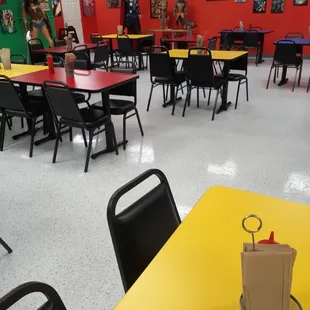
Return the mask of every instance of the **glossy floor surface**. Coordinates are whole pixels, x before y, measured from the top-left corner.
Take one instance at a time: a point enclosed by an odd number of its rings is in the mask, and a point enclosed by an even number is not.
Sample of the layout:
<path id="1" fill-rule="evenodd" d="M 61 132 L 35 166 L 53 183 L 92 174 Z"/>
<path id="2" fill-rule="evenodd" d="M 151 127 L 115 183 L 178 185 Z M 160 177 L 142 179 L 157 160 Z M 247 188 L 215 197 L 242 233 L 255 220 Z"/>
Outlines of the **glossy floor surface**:
<path id="1" fill-rule="evenodd" d="M 60 146 L 56 165 L 51 163 L 54 143 L 50 142 L 34 148 L 34 158 L 28 158 L 29 138 L 13 141 L 12 134 L 21 131 L 19 121 L 15 122 L 12 132 L 7 131 L 4 151 L 0 155 L 1 162 L 0 213 L 0 236 L 10 244 L 14 251 L 10 256 L 0 246 L 0 296 L 21 283 L 34 280 L 49 283 L 57 289 L 68 309 L 90 309 L 95 310 L 112 309 L 124 294 L 106 221 L 106 211 L 108 200 L 114 191 L 141 172 L 154 167 L 161 169 L 168 177 L 181 217 L 185 216 L 208 188 L 214 185 L 223 185 L 310 204 L 310 168 L 309 164 L 310 144 L 310 94 L 305 93 L 310 67 L 309 62 L 304 65 L 302 85 L 291 93 L 291 82 L 281 88 L 271 83 L 269 90 L 265 89 L 270 64 L 270 60 L 256 68 L 251 60 L 249 69 L 250 101 L 246 103 L 244 89 L 241 89 L 239 106 L 236 110 L 231 106 L 227 112 L 217 115 L 215 121 L 211 122 L 211 106 L 207 108 L 201 92 L 200 108 L 196 109 L 196 97 L 193 93 L 192 102 L 185 118 L 181 117 L 183 101 L 177 105 L 175 116 L 171 116 L 171 108 L 162 109 L 162 92 L 159 88 L 154 91 L 150 112 L 145 112 L 150 87 L 149 73 L 140 73 L 138 106 L 145 133 L 142 139 L 135 118 L 128 119 L 128 147 L 117 156 L 113 153 L 91 160 L 88 174 L 83 173 L 86 152 L 80 132 L 76 130 L 73 143 L 66 136 Z M 122 208 L 152 185 L 153 180 L 146 185 L 140 187 L 121 201 Z M 33 295 L 12 309 L 31 309 L 34 304 L 38 305 L 40 297 Z M 122 123 L 120 117 L 113 117 L 119 141 L 122 137 Z M 105 146 L 105 136 L 101 134 L 95 142 L 96 151 Z M 236 85 L 230 84 L 229 99 L 235 100 Z M 289 70 L 288 77 L 292 80 L 294 72 Z"/>

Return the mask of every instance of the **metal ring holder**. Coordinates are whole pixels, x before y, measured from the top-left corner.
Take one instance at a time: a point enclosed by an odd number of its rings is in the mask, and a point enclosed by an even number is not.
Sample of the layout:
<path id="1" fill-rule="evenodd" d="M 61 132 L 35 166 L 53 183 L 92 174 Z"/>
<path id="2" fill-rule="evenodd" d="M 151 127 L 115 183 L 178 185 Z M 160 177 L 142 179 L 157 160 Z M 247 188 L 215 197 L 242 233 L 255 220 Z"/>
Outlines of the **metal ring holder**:
<path id="1" fill-rule="evenodd" d="M 243 218 L 242 222 L 242 226 L 244 230 L 245 231 L 249 233 L 252 237 L 253 251 L 255 251 L 255 241 L 254 234 L 260 231 L 262 227 L 262 222 L 261 218 L 254 214 L 250 214 Z M 259 225 L 257 229 L 253 230 L 248 229 L 245 224 L 246 222 L 249 218 L 254 218 L 259 221 Z"/>

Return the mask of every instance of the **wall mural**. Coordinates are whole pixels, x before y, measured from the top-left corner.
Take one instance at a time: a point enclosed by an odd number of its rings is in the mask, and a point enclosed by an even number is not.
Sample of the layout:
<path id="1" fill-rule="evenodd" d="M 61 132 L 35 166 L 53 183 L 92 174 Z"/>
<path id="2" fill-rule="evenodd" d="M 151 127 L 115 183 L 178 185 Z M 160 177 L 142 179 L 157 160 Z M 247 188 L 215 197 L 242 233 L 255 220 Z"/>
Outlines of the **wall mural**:
<path id="1" fill-rule="evenodd" d="M 107 2 L 107 7 L 110 8 L 120 8 L 120 0 L 106 0 Z"/>
<path id="2" fill-rule="evenodd" d="M 52 4 L 53 14 L 55 17 L 60 16 L 62 16 L 62 10 L 60 0 L 52 0 Z"/>
<path id="3" fill-rule="evenodd" d="M 94 16 L 95 14 L 95 7 L 94 0 L 82 0 L 82 2 L 83 12 L 84 16 Z"/>
<path id="4" fill-rule="evenodd" d="M 266 11 L 266 0 L 254 0 L 253 7 L 253 13 L 265 13 Z"/>
<path id="5" fill-rule="evenodd" d="M 294 6 L 303 6 L 308 5 L 308 0 L 294 0 Z"/>
<path id="6" fill-rule="evenodd" d="M 272 4 L 271 13 L 284 13 L 284 0 L 272 0 Z"/>
<path id="7" fill-rule="evenodd" d="M 2 31 L 3 33 L 7 34 L 16 33 L 16 26 L 14 17 L 13 12 L 12 10 L 0 10 L 0 20 Z"/>

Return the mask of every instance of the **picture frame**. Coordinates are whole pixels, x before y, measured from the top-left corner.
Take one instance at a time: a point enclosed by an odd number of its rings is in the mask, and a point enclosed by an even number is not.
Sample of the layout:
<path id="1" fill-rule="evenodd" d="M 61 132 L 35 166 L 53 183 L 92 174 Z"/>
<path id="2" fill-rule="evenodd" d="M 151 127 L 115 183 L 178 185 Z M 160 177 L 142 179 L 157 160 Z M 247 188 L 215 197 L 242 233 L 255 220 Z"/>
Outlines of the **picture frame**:
<path id="1" fill-rule="evenodd" d="M 253 13 L 265 13 L 266 11 L 267 0 L 254 0 L 253 5 Z"/>
<path id="2" fill-rule="evenodd" d="M 109 8 L 120 8 L 121 4 L 121 0 L 106 0 L 107 6 Z"/>

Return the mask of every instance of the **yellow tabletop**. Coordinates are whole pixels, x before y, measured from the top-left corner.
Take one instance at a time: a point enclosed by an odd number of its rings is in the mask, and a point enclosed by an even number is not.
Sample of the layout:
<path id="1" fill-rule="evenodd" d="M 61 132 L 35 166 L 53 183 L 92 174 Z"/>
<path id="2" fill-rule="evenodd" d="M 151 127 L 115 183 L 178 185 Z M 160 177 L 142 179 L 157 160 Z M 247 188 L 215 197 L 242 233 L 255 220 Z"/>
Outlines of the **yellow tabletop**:
<path id="1" fill-rule="evenodd" d="M 11 78 L 22 75 L 39 71 L 45 70 L 49 67 L 45 66 L 31 65 L 26 65 L 12 64 L 12 69 L 10 70 L 4 70 L 2 64 L 0 64 L 0 75 L 4 75 L 10 78 Z"/>
<path id="2" fill-rule="evenodd" d="M 142 35 L 134 34 L 128 34 L 129 39 L 135 40 L 136 39 L 141 39 L 151 37 L 154 35 L 150 34 L 140 34 Z M 118 34 L 111 34 L 107 35 L 103 35 L 102 38 L 107 39 L 117 39 Z"/>
<path id="3" fill-rule="evenodd" d="M 226 61 L 235 60 L 249 53 L 246 51 L 231 51 L 213 50 L 211 52 L 213 60 L 220 61 Z M 171 49 L 173 50 L 169 50 L 169 53 L 171 58 L 184 59 L 188 58 L 188 51 L 190 50 L 184 49 Z M 197 54 L 197 51 L 193 51 L 190 53 Z"/>
<path id="4" fill-rule="evenodd" d="M 213 187 L 205 193 L 187 217 L 115 309 L 121 310 L 239 310 L 239 298 L 242 291 L 241 282 L 241 253 L 243 241 L 250 242 L 251 238 L 249 234 L 243 231 L 241 223 L 244 216 L 253 213 L 261 217 L 263 221 L 263 227 L 257 235 L 255 240 L 268 239 L 271 230 L 275 230 L 275 240 L 281 243 L 287 243 L 298 250 L 294 271 L 292 293 L 301 303 L 304 309 L 310 309 L 310 206 L 224 187 Z"/>

